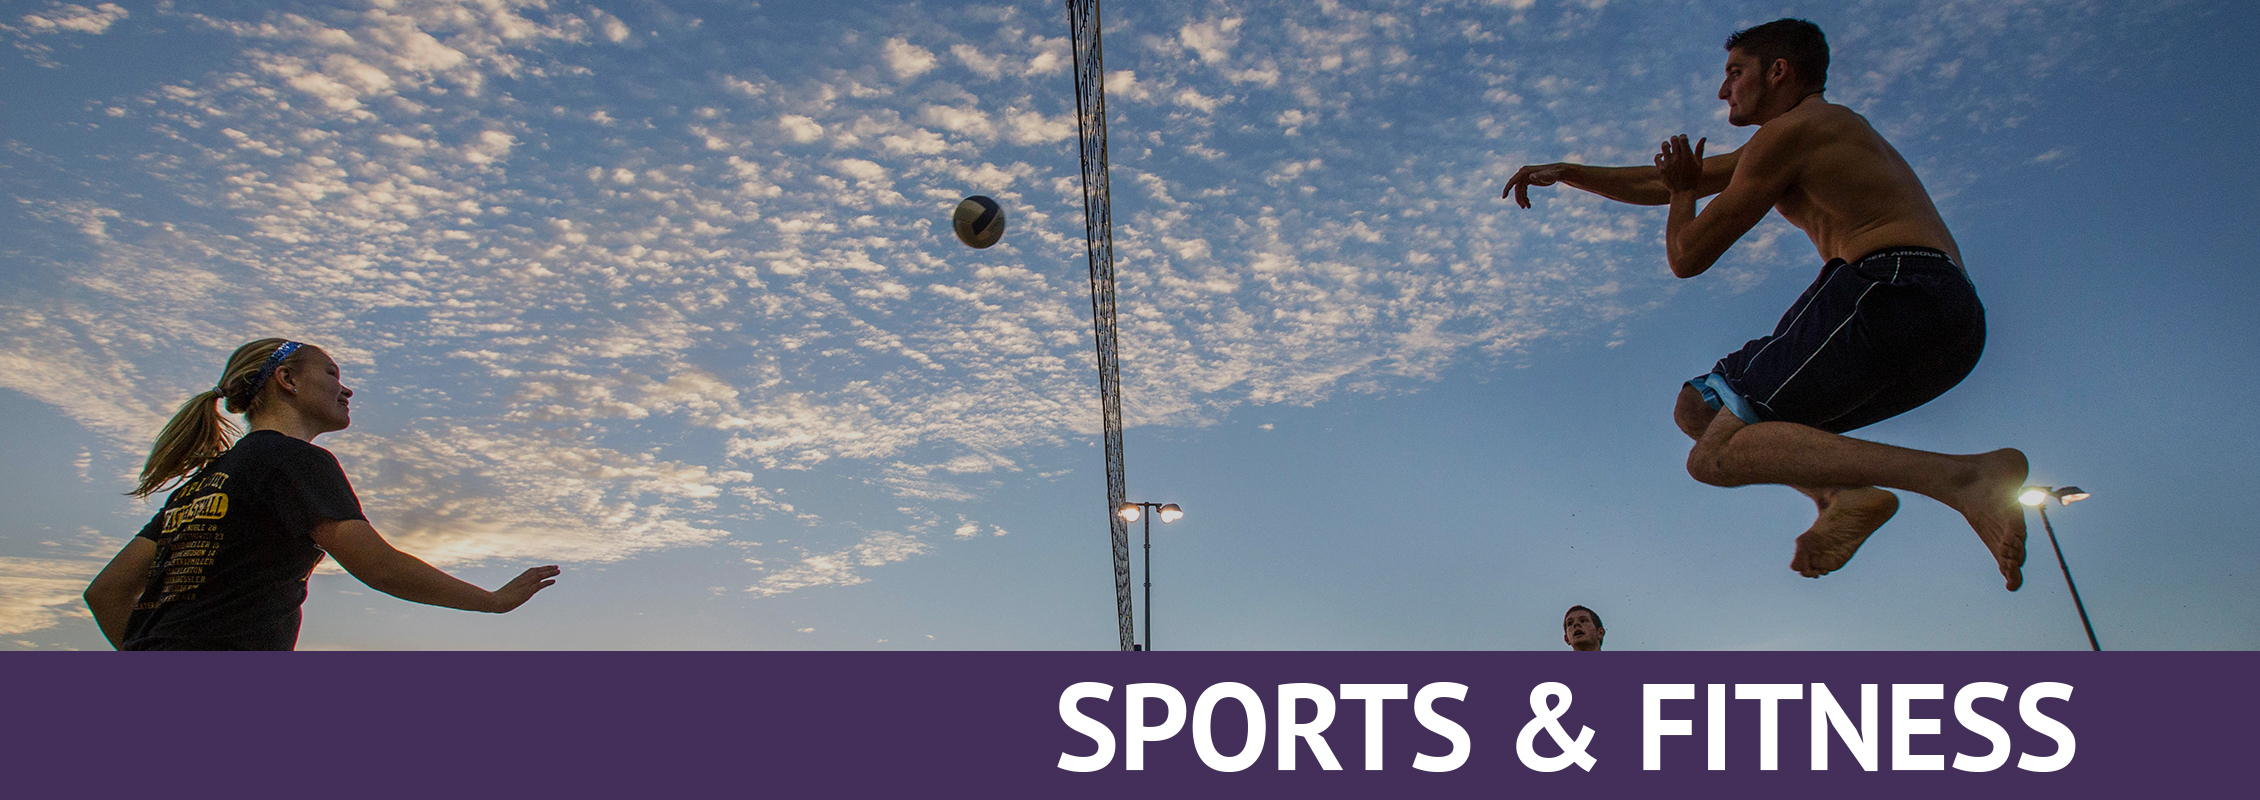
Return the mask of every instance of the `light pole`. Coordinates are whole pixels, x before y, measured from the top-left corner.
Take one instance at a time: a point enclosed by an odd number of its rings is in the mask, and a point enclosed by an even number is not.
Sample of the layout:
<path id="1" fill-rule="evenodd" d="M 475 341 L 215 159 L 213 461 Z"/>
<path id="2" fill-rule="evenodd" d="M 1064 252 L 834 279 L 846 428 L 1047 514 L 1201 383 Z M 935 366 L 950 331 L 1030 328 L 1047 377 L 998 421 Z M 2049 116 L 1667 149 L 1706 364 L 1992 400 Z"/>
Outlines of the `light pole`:
<path id="1" fill-rule="evenodd" d="M 2048 535 L 2078 612 L 2092 649 L 2097 652 L 2101 649 L 2065 561 L 2045 508 L 2046 501 L 2052 498 L 2065 505 L 2089 498 L 2090 494 L 2075 486 L 2057 487 L 2026 486 L 2018 499 L 2024 504 L 2038 509 Z"/>
<path id="2" fill-rule="evenodd" d="M 1125 502 L 1118 509 L 1116 513 L 1127 522 L 1135 522 L 1140 518 L 1142 509 L 1153 508 L 1156 514 L 1147 517 L 1144 529 L 1144 549 L 1145 563 L 1144 588 L 1146 612 L 1144 650 L 1152 651 L 1151 632 L 1152 613 L 1151 598 L 1151 529 L 1152 516 L 1159 516 L 1165 524 L 1172 523 L 1185 515 L 1183 511 L 1176 503 L 1162 504 L 1135 502 Z"/>

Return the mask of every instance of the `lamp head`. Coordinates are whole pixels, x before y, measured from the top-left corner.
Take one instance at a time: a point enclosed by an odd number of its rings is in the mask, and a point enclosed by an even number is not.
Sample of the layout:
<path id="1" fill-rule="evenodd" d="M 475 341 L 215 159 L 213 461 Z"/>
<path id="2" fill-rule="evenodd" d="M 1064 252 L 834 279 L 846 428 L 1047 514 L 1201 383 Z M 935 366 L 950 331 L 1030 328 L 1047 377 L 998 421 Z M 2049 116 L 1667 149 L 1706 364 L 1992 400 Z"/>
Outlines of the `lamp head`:
<path id="1" fill-rule="evenodd" d="M 2046 488 L 2028 486 L 2022 492 L 2019 498 L 2020 502 L 2028 506 L 2039 507 L 2047 500 L 2050 494 Z"/>
<path id="2" fill-rule="evenodd" d="M 1135 503 L 1125 503 L 1117 510 L 1117 515 L 1127 522 L 1134 522 L 1139 519 L 1141 511 L 1140 506 Z"/>
<path id="3" fill-rule="evenodd" d="M 1177 504 L 1171 503 L 1162 506 L 1159 510 L 1159 518 L 1165 523 L 1172 523 L 1185 515 L 1183 510 Z"/>
<path id="4" fill-rule="evenodd" d="M 2089 498 L 2091 494 L 2075 486 L 2066 486 L 2053 492 L 2060 502 L 2067 505 L 2071 503 Z"/>

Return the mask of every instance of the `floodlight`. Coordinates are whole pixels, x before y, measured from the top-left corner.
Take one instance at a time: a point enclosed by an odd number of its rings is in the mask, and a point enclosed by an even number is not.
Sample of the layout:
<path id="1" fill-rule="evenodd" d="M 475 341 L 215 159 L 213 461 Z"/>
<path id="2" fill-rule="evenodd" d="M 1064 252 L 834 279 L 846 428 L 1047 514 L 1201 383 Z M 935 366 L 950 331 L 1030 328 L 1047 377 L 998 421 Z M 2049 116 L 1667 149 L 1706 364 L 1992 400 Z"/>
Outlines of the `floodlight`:
<path id="1" fill-rule="evenodd" d="M 1135 502 L 1125 502 L 1118 509 L 1117 514 L 1126 521 L 1135 522 L 1144 517 L 1142 547 L 1145 554 L 1145 579 L 1143 583 L 1146 602 L 1145 643 L 1133 645 L 1134 649 L 1152 651 L 1151 633 L 1153 616 L 1151 571 L 1152 557 L 1151 529 L 1153 518 L 1158 516 L 1163 523 L 1171 523 L 1186 516 L 1181 507 L 1174 503 L 1162 504 Z M 1141 512 L 1149 508 L 1154 512 L 1153 516 L 1143 516 Z"/>
<path id="2" fill-rule="evenodd" d="M 2038 510 L 2052 547 L 2074 602 L 2092 649 L 2099 652 L 2101 648 L 2072 577 L 2046 510 L 2045 501 L 2052 497 L 2065 505 L 2090 497 L 2089 493 L 2075 486 L 2056 487 L 2036 486 L 2025 486 L 2019 498 L 2021 502 Z"/>

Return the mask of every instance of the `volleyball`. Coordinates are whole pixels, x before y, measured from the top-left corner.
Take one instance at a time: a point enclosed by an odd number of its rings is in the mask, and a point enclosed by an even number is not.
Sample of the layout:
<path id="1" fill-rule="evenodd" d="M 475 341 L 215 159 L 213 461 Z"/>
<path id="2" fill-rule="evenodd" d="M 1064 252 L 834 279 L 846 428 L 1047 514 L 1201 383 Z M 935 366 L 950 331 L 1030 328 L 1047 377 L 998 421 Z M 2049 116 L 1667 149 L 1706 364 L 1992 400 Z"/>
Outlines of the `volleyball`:
<path id="1" fill-rule="evenodd" d="M 966 198 L 958 204 L 953 215 L 953 228 L 956 235 L 964 244 L 977 249 L 987 248 L 999 241 L 1005 229 L 1005 217 L 1001 205 L 988 196 L 974 195 Z"/>

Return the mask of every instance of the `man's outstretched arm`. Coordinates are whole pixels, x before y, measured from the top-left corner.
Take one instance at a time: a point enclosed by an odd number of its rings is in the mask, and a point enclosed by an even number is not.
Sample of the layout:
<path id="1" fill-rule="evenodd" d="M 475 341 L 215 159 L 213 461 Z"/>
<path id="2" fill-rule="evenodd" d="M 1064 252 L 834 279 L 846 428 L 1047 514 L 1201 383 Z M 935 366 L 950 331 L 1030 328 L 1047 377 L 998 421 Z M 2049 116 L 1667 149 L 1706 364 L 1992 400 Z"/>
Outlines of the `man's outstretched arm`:
<path id="1" fill-rule="evenodd" d="M 1525 165 L 1509 180 L 1502 192 L 1502 199 L 1511 196 L 1521 208 L 1531 208 L 1526 189 L 1531 186 L 1548 186 L 1561 183 L 1620 202 L 1638 205 L 1663 205 L 1669 202 L 1670 193 L 1661 178 L 1660 170 L 1652 166 L 1620 167 L 1599 167 L 1568 163 Z M 1698 196 L 1708 196 L 1723 191 L 1728 184 L 1739 160 L 1739 151 L 1703 158 Z"/>

